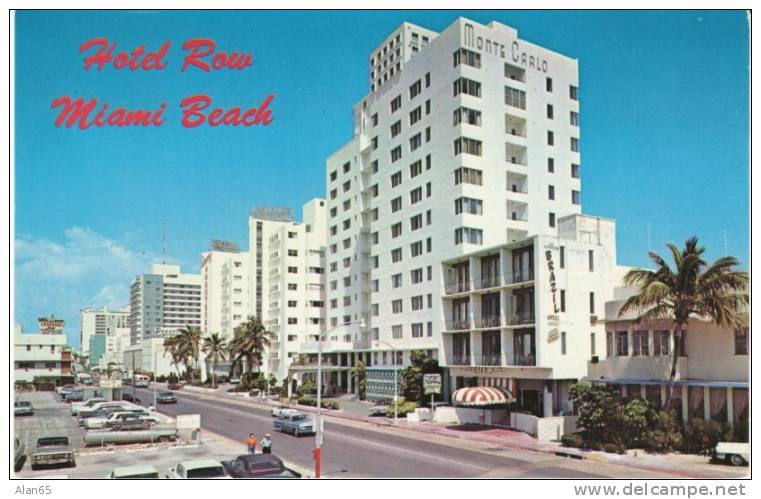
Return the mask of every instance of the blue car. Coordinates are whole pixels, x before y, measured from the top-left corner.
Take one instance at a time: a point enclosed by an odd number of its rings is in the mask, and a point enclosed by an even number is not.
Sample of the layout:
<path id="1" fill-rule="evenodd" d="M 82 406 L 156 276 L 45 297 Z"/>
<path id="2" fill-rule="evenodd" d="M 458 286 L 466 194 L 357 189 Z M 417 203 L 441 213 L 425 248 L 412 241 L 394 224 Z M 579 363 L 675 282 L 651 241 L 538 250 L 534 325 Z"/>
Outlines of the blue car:
<path id="1" fill-rule="evenodd" d="M 275 419 L 273 423 L 274 429 L 286 433 L 290 433 L 296 436 L 314 434 L 316 433 L 316 427 L 314 419 L 302 413 L 297 413 L 295 414 L 285 414 Z"/>

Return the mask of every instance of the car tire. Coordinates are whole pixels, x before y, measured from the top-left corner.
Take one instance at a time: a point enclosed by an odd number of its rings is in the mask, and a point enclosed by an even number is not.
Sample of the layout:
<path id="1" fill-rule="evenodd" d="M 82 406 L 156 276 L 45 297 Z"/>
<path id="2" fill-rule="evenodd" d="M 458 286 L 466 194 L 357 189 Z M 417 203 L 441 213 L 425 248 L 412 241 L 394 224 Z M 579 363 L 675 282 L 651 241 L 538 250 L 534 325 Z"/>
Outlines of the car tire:
<path id="1" fill-rule="evenodd" d="M 730 463 L 735 466 L 741 466 L 745 464 L 745 459 L 741 456 L 737 454 L 732 454 L 729 458 Z"/>
<path id="2" fill-rule="evenodd" d="M 158 442 L 160 442 L 165 443 L 170 441 L 170 438 L 167 436 L 161 436 L 158 438 Z"/>

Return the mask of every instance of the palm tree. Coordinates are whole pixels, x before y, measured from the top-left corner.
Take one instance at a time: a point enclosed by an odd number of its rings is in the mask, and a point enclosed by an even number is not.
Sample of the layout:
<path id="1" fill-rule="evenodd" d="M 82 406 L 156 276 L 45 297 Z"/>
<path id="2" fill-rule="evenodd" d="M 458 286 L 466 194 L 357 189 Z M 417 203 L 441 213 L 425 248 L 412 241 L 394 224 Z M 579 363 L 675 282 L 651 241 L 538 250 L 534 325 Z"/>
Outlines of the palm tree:
<path id="1" fill-rule="evenodd" d="M 247 321 L 238 325 L 235 329 L 233 338 L 229 345 L 230 350 L 233 357 L 233 364 L 239 363 L 244 357 L 247 362 L 247 382 L 251 381 L 253 367 L 254 363 L 258 369 L 262 366 L 264 350 L 270 346 L 273 333 L 267 330 L 259 319 L 254 316 L 249 316 Z"/>
<path id="2" fill-rule="evenodd" d="M 163 344 L 165 352 L 169 354 L 171 359 L 170 364 L 176 367 L 178 373 L 182 373 L 180 367 L 184 362 L 183 355 L 180 350 L 180 339 L 179 335 L 173 335 L 165 338 Z"/>
<path id="3" fill-rule="evenodd" d="M 196 326 L 187 326 L 179 330 L 177 337 L 179 351 L 184 359 L 192 361 L 192 365 L 188 365 L 191 372 L 191 382 L 195 381 L 195 373 L 199 366 L 200 356 L 200 347 L 202 335 L 200 328 Z"/>
<path id="4" fill-rule="evenodd" d="M 220 337 L 218 333 L 214 333 L 203 339 L 202 350 L 205 355 L 207 360 L 211 359 L 212 365 L 212 383 L 213 387 L 216 387 L 216 381 L 215 374 L 217 365 L 220 360 L 226 360 L 227 352 L 227 345 L 224 338 Z"/>
<path id="5" fill-rule="evenodd" d="M 678 365 L 678 349 L 683 334 L 690 318 L 707 318 L 719 326 L 739 328 L 743 326 L 741 312 L 748 301 L 747 288 L 749 281 L 747 272 L 732 270 L 739 263 L 736 258 L 729 256 L 721 257 L 708 267 L 702 256 L 706 248 L 698 247 L 698 239 L 693 237 L 686 241 L 684 249 L 680 250 L 673 242 L 667 245 L 672 254 L 674 262 L 673 270 L 657 253 L 649 252 L 649 257 L 655 264 L 655 270 L 639 269 L 630 270 L 624 277 L 626 286 L 639 286 L 639 292 L 626 300 L 619 311 L 619 318 L 629 311 L 638 314 L 637 323 L 653 319 L 666 319 L 673 322 L 675 348 L 670 349 L 670 371 L 667 396 L 663 407 L 670 408 L 672 400 Z"/>

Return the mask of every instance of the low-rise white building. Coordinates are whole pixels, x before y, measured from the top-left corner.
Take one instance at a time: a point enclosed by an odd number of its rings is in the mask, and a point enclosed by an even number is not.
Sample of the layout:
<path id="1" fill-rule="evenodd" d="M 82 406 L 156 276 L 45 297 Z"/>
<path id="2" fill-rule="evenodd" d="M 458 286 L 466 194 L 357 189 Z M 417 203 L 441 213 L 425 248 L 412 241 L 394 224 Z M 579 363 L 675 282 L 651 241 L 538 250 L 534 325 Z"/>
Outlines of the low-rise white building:
<path id="1" fill-rule="evenodd" d="M 749 408 L 750 328 L 745 327 L 738 330 L 720 327 L 706 320 L 694 319 L 690 321 L 679 345 L 675 344 L 672 320 L 654 320 L 636 323 L 636 314 L 628 313 L 619 317 L 619 310 L 625 298 L 635 291 L 631 288 L 618 288 L 615 299 L 605 304 L 605 342 L 589 360 L 587 381 L 607 384 L 618 388 L 624 397 L 640 397 L 660 406 L 666 400 L 671 364 L 670 352 L 678 351 L 677 379 L 672 404 L 683 421 L 698 419 L 722 421 L 736 427 L 748 421 Z"/>
<path id="2" fill-rule="evenodd" d="M 74 382 L 73 359 L 72 349 L 68 344 L 67 337 L 62 331 L 63 323 L 57 332 L 49 332 L 45 330 L 38 334 L 24 334 L 19 326 L 14 329 L 14 381 L 61 385 Z"/>

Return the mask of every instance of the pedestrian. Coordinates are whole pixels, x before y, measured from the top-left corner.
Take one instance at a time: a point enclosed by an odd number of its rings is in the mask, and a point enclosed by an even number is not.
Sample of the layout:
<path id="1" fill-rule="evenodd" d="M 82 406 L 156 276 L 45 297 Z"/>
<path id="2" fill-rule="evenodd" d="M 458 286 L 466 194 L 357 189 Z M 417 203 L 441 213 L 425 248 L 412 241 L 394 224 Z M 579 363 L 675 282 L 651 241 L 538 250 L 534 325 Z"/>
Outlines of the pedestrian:
<path id="1" fill-rule="evenodd" d="M 270 434 L 267 433 L 262 440 L 261 446 L 262 450 L 262 453 L 267 454 L 271 454 L 271 447 L 272 443 Z"/>
<path id="2" fill-rule="evenodd" d="M 247 439 L 248 454 L 252 455 L 256 453 L 257 440 L 254 434 L 255 433 L 250 433 Z"/>

